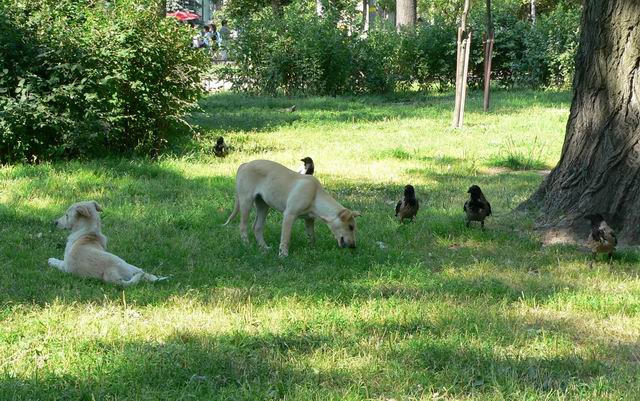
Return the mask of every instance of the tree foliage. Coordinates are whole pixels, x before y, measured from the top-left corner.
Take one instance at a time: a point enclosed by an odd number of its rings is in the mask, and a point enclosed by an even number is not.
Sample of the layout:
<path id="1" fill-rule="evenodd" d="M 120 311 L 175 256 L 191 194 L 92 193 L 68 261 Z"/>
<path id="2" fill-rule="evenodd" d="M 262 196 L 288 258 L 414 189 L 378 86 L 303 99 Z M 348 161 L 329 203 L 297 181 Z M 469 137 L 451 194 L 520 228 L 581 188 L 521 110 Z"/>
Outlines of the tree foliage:
<path id="1" fill-rule="evenodd" d="M 366 35 L 361 33 L 361 19 L 354 9 L 330 7 L 321 19 L 315 14 L 314 3 L 303 1 L 287 5 L 278 13 L 268 6 L 260 11 L 234 20 L 241 33 L 232 50 L 238 67 L 227 70 L 227 75 L 239 89 L 271 94 L 293 94 L 378 93 L 413 87 L 416 83 L 423 88 L 434 86 L 445 88 L 452 84 L 455 78 L 455 42 L 457 21 L 451 15 L 434 11 L 414 28 L 406 29 L 396 32 L 395 27 L 382 23 L 373 26 Z M 553 86 L 567 86 L 571 79 L 578 32 L 579 9 L 560 4 L 550 12 L 540 15 L 536 26 L 518 16 L 521 3 L 502 1 L 494 8 L 495 42 L 493 65 L 493 79 L 498 85 Z M 477 7 L 477 0 L 468 21 L 475 34 L 471 50 L 470 85 L 479 85 L 482 78 L 483 51 L 480 32 L 485 30 L 485 8 Z M 442 0 L 433 0 L 432 6 L 439 4 L 453 4 Z"/>
<path id="2" fill-rule="evenodd" d="M 158 18 L 156 2 L 142 3 L 132 0 L 121 0 L 109 2 L 82 0 L 44 0 L 36 2 L 25 0 L 0 0 L 0 133 L 0 162 L 21 160 L 34 161 L 59 157 L 72 157 L 106 151 L 156 153 L 165 145 L 173 124 L 179 121 L 199 95 L 199 72 L 206 62 L 202 55 L 190 48 L 191 32 L 171 19 Z"/>

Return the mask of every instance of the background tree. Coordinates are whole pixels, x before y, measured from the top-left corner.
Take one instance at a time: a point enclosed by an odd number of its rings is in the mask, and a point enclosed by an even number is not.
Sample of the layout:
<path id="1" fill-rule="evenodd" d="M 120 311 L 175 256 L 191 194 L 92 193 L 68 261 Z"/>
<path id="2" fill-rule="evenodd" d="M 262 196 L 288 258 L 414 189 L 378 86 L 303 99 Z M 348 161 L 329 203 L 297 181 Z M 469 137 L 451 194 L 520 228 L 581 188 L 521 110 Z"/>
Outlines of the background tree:
<path id="1" fill-rule="evenodd" d="M 584 3 L 584 10 L 581 24 L 582 28 L 577 57 L 574 81 L 574 94 L 560 161 L 530 200 L 523 207 L 539 207 L 543 217 L 541 223 L 548 228 L 558 227 L 577 233 L 587 229 L 587 223 L 582 216 L 592 212 L 602 212 L 608 215 L 610 221 L 619 231 L 624 241 L 637 242 L 640 238 L 640 132 L 640 31 L 640 3 L 635 0 L 593 0 Z"/>
<path id="2" fill-rule="evenodd" d="M 399 28 L 406 26 L 411 27 L 415 26 L 417 15 L 417 0 L 396 0 L 396 27 Z"/>
<path id="3" fill-rule="evenodd" d="M 483 108 L 486 113 L 488 111 L 490 102 L 490 89 L 491 67 L 494 38 L 494 31 L 492 13 L 491 0 L 486 0 L 486 21 L 487 25 L 485 34 L 483 36 L 484 58 L 484 91 Z"/>
<path id="4" fill-rule="evenodd" d="M 536 22 L 536 0 L 530 0 L 530 9 L 531 21 L 534 26 Z"/>

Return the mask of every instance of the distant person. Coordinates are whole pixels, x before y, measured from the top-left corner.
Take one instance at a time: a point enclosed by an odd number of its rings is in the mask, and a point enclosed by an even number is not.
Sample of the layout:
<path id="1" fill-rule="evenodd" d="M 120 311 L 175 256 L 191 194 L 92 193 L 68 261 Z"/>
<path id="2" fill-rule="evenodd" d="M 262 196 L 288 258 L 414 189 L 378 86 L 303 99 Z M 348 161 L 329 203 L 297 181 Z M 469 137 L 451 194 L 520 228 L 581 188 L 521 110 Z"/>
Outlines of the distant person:
<path id="1" fill-rule="evenodd" d="M 221 21 L 221 27 L 219 32 L 221 39 L 220 43 L 221 53 L 222 60 L 226 61 L 228 58 L 228 44 L 231 38 L 231 32 L 227 26 L 227 19 Z"/>
<path id="2" fill-rule="evenodd" d="M 213 22 L 210 26 L 211 34 L 213 42 L 212 43 L 212 47 L 217 48 L 219 48 L 221 43 L 221 38 L 220 34 L 217 30 L 216 26 Z"/>
<path id="3" fill-rule="evenodd" d="M 192 37 L 192 47 L 197 48 L 201 47 L 202 45 L 202 38 L 201 34 L 197 30 L 195 23 L 191 22 L 190 21 L 190 25 L 194 33 Z"/>
<path id="4" fill-rule="evenodd" d="M 211 30 L 210 26 L 204 26 L 204 30 L 202 35 L 203 39 L 203 46 L 208 48 L 212 47 L 213 39 Z"/>

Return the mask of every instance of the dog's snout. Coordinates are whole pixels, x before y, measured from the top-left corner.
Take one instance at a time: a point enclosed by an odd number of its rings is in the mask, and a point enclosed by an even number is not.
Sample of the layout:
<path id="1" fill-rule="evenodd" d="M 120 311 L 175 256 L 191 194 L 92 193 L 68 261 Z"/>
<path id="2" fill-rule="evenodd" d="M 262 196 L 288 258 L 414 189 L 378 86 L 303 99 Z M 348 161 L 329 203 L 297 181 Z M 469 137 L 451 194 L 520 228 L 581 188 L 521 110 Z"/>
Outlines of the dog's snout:
<path id="1" fill-rule="evenodd" d="M 51 222 L 54 227 L 57 227 L 58 223 L 58 221 L 56 220 L 54 220 Z"/>
<path id="2" fill-rule="evenodd" d="M 340 239 L 339 244 L 341 248 L 347 247 L 346 246 L 346 244 L 344 240 L 344 237 L 340 237 Z"/>

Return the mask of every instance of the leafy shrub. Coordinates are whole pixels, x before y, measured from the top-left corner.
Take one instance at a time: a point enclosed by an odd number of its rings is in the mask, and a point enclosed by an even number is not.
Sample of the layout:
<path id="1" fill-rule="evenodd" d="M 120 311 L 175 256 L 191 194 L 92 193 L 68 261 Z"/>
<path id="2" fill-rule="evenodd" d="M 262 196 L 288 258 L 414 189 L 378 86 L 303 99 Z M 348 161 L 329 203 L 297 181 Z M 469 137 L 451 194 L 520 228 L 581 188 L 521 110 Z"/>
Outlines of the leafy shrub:
<path id="1" fill-rule="evenodd" d="M 393 70 L 395 63 L 394 57 L 398 39 L 397 35 L 394 31 L 390 32 L 381 29 L 371 31 L 367 38 L 354 38 L 351 44 L 350 49 L 352 53 L 349 80 L 346 86 L 351 92 L 358 93 L 385 93 L 393 91 L 396 85 L 397 77 L 398 72 Z"/>
<path id="2" fill-rule="evenodd" d="M 546 86 L 565 87 L 570 86 L 575 66 L 575 53 L 577 49 L 579 25 L 579 13 L 560 3 L 551 13 L 539 16 L 536 26 L 530 26 L 525 35 L 525 51 L 521 58 L 514 61 L 513 66 L 514 74 L 520 77 L 520 81 L 531 86 Z"/>
<path id="3" fill-rule="evenodd" d="M 538 16 L 536 25 L 518 17 L 520 5 L 516 3 L 493 3 L 493 12 L 495 36 L 494 50 L 492 62 L 492 78 L 504 86 L 515 84 L 530 87 L 565 87 L 569 85 L 573 76 L 575 52 L 577 48 L 580 12 L 580 7 L 566 5 L 562 1 L 546 13 Z M 475 36 L 473 40 L 470 67 L 472 84 L 480 84 L 483 74 L 483 62 L 482 33 L 486 30 L 484 9 L 476 7 L 471 18 L 471 26 Z"/>
<path id="4" fill-rule="evenodd" d="M 158 18 L 155 2 L 151 1 L 147 4 L 132 0 L 121 0 L 113 2 L 99 2 L 88 0 L 0 0 L 0 100 L 0 162 L 27 160 L 32 162 L 59 157 L 73 157 L 107 151 L 124 152 L 157 153 L 165 145 L 172 127 L 196 101 L 200 91 L 199 73 L 207 64 L 204 55 L 190 49 L 190 30 L 170 19 Z"/>
<path id="5" fill-rule="evenodd" d="M 383 93 L 392 91 L 401 86 L 410 86 L 417 81 L 422 85 L 443 81 L 450 82 L 455 73 L 449 71 L 455 64 L 455 44 L 449 40 L 452 29 L 435 25 L 426 25 L 417 30 L 398 33 L 394 29 L 383 26 L 373 30 L 366 36 L 357 35 L 358 24 L 344 24 L 345 16 L 336 9 L 327 8 L 324 18 L 318 18 L 313 8 L 306 3 L 294 3 L 282 9 L 282 14 L 275 14 L 271 8 L 265 8 L 240 22 L 240 35 L 233 45 L 232 55 L 238 65 L 226 69 L 226 78 L 231 80 L 236 88 L 257 93 L 278 94 L 325 94 L 332 95 L 344 93 Z M 444 52 L 449 58 L 442 58 Z"/>
<path id="6" fill-rule="evenodd" d="M 337 27 L 336 17 L 330 14 L 325 18 L 318 18 L 308 4 L 295 3 L 283 9 L 282 14 L 275 14 L 272 8 L 264 8 L 241 23 L 241 33 L 237 40 L 233 42 L 232 54 L 238 65 L 238 69 L 227 69 L 227 75 L 237 87 L 260 93 L 273 93 L 296 94 L 308 93 L 327 94 L 342 93 L 349 74 L 349 65 L 351 56 L 346 31 Z"/>
<path id="7" fill-rule="evenodd" d="M 294 2 L 282 8 L 281 14 L 275 14 L 271 6 L 237 20 L 240 33 L 234 47 L 234 56 L 237 62 L 237 67 L 227 69 L 227 76 L 238 89 L 267 94 L 309 94 L 380 93 L 409 88 L 416 84 L 423 88 L 436 84 L 441 88 L 454 84 L 455 78 L 457 25 L 454 18 L 436 13 L 413 29 L 396 32 L 395 28 L 381 23 L 365 35 L 360 34 L 357 13 L 349 15 L 349 10 L 332 8 L 329 2 L 325 17 L 317 17 L 312 2 Z M 492 79 L 502 85 L 549 86 L 562 86 L 571 80 L 574 56 L 577 45 L 579 8 L 560 5 L 546 14 L 540 16 L 536 26 L 520 18 L 521 1 L 494 3 L 495 44 L 492 65 Z M 481 84 L 483 77 L 483 61 L 482 34 L 485 30 L 485 7 L 474 7 L 470 19 L 473 36 L 471 54 L 469 84 L 476 87 Z"/>
<path id="8" fill-rule="evenodd" d="M 442 88 L 455 82 L 456 58 L 456 27 L 446 23 L 442 20 L 437 20 L 429 24 L 419 24 L 415 30 L 403 31 L 400 35 L 400 45 L 401 53 L 395 61 L 398 68 L 406 72 L 401 74 L 400 85 L 406 87 L 410 86 L 414 81 L 424 88 L 437 82 Z"/>

